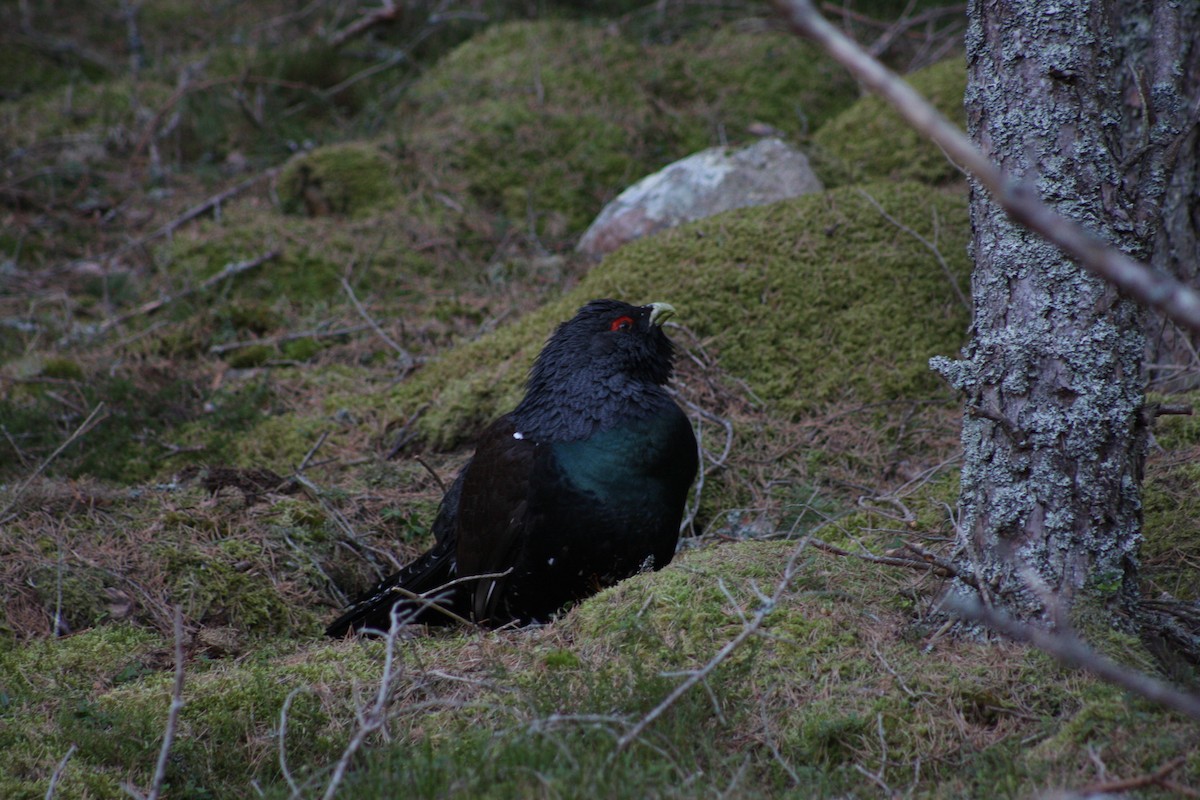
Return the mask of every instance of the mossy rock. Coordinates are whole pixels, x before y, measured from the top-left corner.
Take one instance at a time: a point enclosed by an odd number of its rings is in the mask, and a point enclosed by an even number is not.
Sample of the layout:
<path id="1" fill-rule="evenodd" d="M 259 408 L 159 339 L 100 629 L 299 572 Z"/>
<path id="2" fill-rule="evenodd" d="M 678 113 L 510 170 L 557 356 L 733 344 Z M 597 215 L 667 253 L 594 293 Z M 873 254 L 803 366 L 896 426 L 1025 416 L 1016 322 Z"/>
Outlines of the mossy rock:
<path id="1" fill-rule="evenodd" d="M 873 95 L 863 98 L 819 129 L 814 137 L 819 172 L 829 186 L 842 182 L 885 179 L 914 180 L 935 184 L 955 181 L 962 177 L 961 171 L 951 163 L 939 147 L 917 132 L 885 101 Z M 908 76 L 909 83 L 951 121 L 961 127 L 965 125 L 963 98 L 966 86 L 965 62 L 956 58 L 939 63 Z"/>
<path id="2" fill-rule="evenodd" d="M 398 167 L 394 159 L 374 144 L 348 143 L 327 146 L 293 157 L 285 166 L 278 177 L 278 192 L 283 209 L 288 213 L 321 216 L 332 214 L 355 216 L 385 205 L 399 193 L 395 179 Z"/>
<path id="3" fill-rule="evenodd" d="M 736 210 L 635 242 L 616 252 L 591 271 L 573 291 L 514 324 L 447 354 L 400 387 L 397 400 L 407 413 L 428 402 L 430 407 L 418 423 L 423 434 L 436 445 L 449 446 L 469 436 L 519 398 L 525 373 L 550 331 L 591 298 L 611 296 L 633 302 L 670 301 L 679 309 L 679 321 L 699 337 L 725 370 L 740 379 L 784 417 L 811 411 L 833 401 L 873 402 L 925 396 L 945 389 L 926 364 L 930 355 L 956 352 L 964 340 L 969 316 L 949 282 L 967 285 L 969 224 L 965 199 L 911 182 L 842 189 L 762 207 Z M 929 248 L 895 223 L 899 222 L 937 246 L 950 271 L 948 277 Z M 895 221 L 886 219 L 872 199 Z"/>
<path id="4" fill-rule="evenodd" d="M 422 170 L 447 184 L 463 186 L 470 196 L 516 225 L 557 241 L 581 231 L 608 200 L 629 184 L 671 162 L 707 146 L 744 136 L 751 122 L 766 122 L 798 137 L 853 101 L 854 86 L 809 46 L 786 34 L 728 28 L 694 34 L 671 46 L 641 46 L 596 27 L 561 20 L 502 24 L 488 29 L 443 58 L 413 89 L 409 111 L 398 123 Z"/>

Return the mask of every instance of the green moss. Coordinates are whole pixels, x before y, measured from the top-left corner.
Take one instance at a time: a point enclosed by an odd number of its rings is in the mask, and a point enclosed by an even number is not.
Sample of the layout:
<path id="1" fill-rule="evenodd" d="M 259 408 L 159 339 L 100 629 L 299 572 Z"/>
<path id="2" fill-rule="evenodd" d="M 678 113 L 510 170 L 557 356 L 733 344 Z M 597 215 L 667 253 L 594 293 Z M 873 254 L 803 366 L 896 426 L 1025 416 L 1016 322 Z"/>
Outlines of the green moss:
<path id="1" fill-rule="evenodd" d="M 26 147 L 48 139 L 80 134 L 75 147 L 65 151 L 59 158 L 67 161 L 101 157 L 111 141 L 140 130 L 136 114 L 139 107 L 164 107 L 173 92 L 171 84 L 148 81 L 133 83 L 123 78 L 96 83 L 72 83 L 53 91 L 29 95 L 17 101 L 0 104 L 0 138 L 10 147 Z"/>
<path id="2" fill-rule="evenodd" d="M 413 88 L 411 117 L 404 120 L 406 139 L 422 169 L 462 185 L 486 207 L 502 214 L 506 224 L 559 241 L 581 231 L 606 201 L 630 183 L 695 150 L 744 136 L 751 122 L 765 122 L 800 136 L 850 102 L 854 87 L 810 48 L 789 35 L 728 29 L 695 33 L 672 46 L 639 46 L 594 27 L 560 20 L 496 25 L 448 55 Z"/>
<path id="3" fill-rule="evenodd" d="M 7 698 L 6 705 L 34 700 L 47 693 L 57 691 L 66 695 L 93 690 L 97 683 L 103 685 L 126 668 L 128 664 L 162 644 L 161 639 L 145 630 L 126 625 L 113 625 L 58 639 L 43 639 L 23 643 L 18 647 L 8 648 L 0 647 L 0 694 Z"/>
<path id="4" fill-rule="evenodd" d="M 332 543 L 294 540 L 287 528 L 248 529 L 243 522 L 215 519 L 198 510 L 184 510 L 161 522 L 162 532 L 152 547 L 148 567 L 165 574 L 171 597 L 185 609 L 189 619 L 206 627 L 231 627 L 239 633 L 259 638 L 266 634 L 283 634 L 315 629 L 319 610 L 297 603 L 297 598 L 305 596 L 306 588 L 321 580 L 314 566 L 333 549 Z"/>
<path id="5" fill-rule="evenodd" d="M 163 467 L 145 441 L 202 412 L 202 401 L 190 380 L 170 372 L 150 368 L 139 372 L 114 370 L 115 374 L 90 374 L 77 390 L 81 408 L 100 409 L 95 425 L 71 447 L 58 456 L 48 470 L 50 474 L 73 476 L 85 475 L 101 479 L 133 482 L 151 477 Z M 0 401 L 0 413 L 10 434 L 19 438 L 27 455 L 53 452 L 83 421 L 84 415 L 63 415 L 59 403 L 48 397 L 32 396 Z M 16 468 L 20 463 L 0 463 L 5 468 Z"/>
<path id="6" fill-rule="evenodd" d="M 216 319 L 230 328 L 232 332 L 261 336 L 281 325 L 283 321 L 282 316 L 277 310 L 262 302 L 235 301 L 228 304 L 223 304 L 215 310 Z"/>
<path id="7" fill-rule="evenodd" d="M 285 342 L 281 347 L 284 358 L 296 361 L 308 361 L 318 354 L 324 348 L 318 340 L 310 337 L 299 338 Z"/>
<path id="8" fill-rule="evenodd" d="M 99 623 L 107 617 L 107 600 L 104 590 L 114 583 L 105 571 L 73 563 L 58 565 L 48 564 L 32 571 L 29 581 L 46 615 L 53 619 L 57 618 L 64 632 L 78 631 Z"/>
<path id="9" fill-rule="evenodd" d="M 845 72 L 816 48 L 788 33 L 735 25 L 694 32 L 667 49 L 660 68 L 666 84 L 658 84 L 659 73 L 652 71 L 644 77 L 652 91 L 673 108 L 681 106 L 708 123 L 708 133 L 717 140 L 742 138 L 749 123 L 765 123 L 791 137 L 805 139 L 857 99 L 858 88 Z"/>
<path id="10" fill-rule="evenodd" d="M 914 793 L 939 800 L 966 796 L 1025 797 L 1078 773 L 1101 748 L 1109 769 L 1133 774 L 1187 751 L 1192 728 L 1089 678 L 1060 672 L 1044 657 L 1014 646 L 941 638 L 932 657 L 923 642 L 896 634 L 904 622 L 885 602 L 908 578 L 860 561 L 805 552 L 792 585 L 752 637 L 645 729 L 633 745 L 618 753 L 614 742 L 667 695 L 687 671 L 707 663 L 761 605 L 758 591 L 772 592 L 796 543 L 735 543 L 688 552 L 660 572 L 643 574 L 588 600 L 555 624 L 542 629 L 481 634 L 451 631 L 401 641 L 386 740 L 370 741 L 345 779 L 342 791 L 355 797 L 437 797 L 453 791 L 473 796 L 515 798 L 545 790 L 568 796 L 681 796 L 681 781 L 701 768 L 713 783 L 754 795 L 851 796 L 874 791 L 859 765 L 915 780 Z M 281 743 L 295 779 L 321 787 L 351 733 L 357 707 L 370 700 L 382 666 L 382 642 L 265 644 L 237 660 L 189 661 L 182 713 L 165 788 L 185 796 L 240 796 L 251 781 L 270 798 L 290 795 L 278 768 Z M 78 747 L 60 788 L 63 797 L 118 797 L 121 780 L 147 785 L 172 692 L 169 642 L 118 626 L 66 640 L 0 651 L 0 696 L 9 696 L 0 741 L 7 749 L 0 784 L 9 797 L 42 796 L 48 774 L 71 743 Z M 233 536 L 217 549 L 231 558 L 255 555 Z M 1176 776 L 1190 781 L 1200 764 L 1192 763 Z M 287 702 L 287 733 L 282 743 L 279 719 Z"/>
<path id="11" fill-rule="evenodd" d="M 191 302 L 173 304 L 167 313 L 181 322 L 195 317 L 198 307 L 210 305 L 218 311 L 219 334 L 227 338 L 238 335 L 235 329 L 240 323 L 248 323 L 245 329 L 257 332 L 281 311 L 274 304 L 324 304 L 340 292 L 340 267 L 332 259 L 349 247 L 342 237 L 323 237 L 329 230 L 323 227 L 310 230 L 302 225 L 290 229 L 300 240 L 284 249 L 280 245 L 280 223 L 278 215 L 265 210 L 243 216 L 235 226 L 209 222 L 193 237 L 179 238 L 165 247 L 161 257 L 171 273 L 187 284 L 197 283 L 220 272 L 228 265 L 240 263 L 273 250 L 279 251 L 279 256 L 214 287 L 212 292 Z M 238 312 L 222 311 L 229 296 L 236 297 L 243 310 Z"/>
<path id="12" fill-rule="evenodd" d="M 250 468 L 265 467 L 287 474 L 298 466 L 306 453 L 316 444 L 321 434 L 329 430 L 330 424 L 327 419 L 290 415 L 279 415 L 262 418 L 252 427 L 239 434 L 235 452 L 230 453 L 230 463 Z"/>
<path id="13" fill-rule="evenodd" d="M 962 179 L 962 172 L 951 163 L 939 148 L 913 129 L 883 100 L 873 95 L 865 97 L 820 128 L 814 138 L 816 160 L 823 180 L 831 186 L 847 182 L 886 179 L 913 180 L 936 184 Z M 962 127 L 965 123 L 963 100 L 966 80 L 964 63 L 956 58 L 935 65 L 908 76 L 910 84 L 952 122 Z"/>
<path id="14" fill-rule="evenodd" d="M 1193 565 L 1200 559 L 1200 527 L 1196 524 L 1200 516 L 1200 465 L 1188 462 L 1158 464 L 1151 461 L 1143 488 L 1144 540 L 1141 552 L 1142 568 L 1141 577 L 1149 586 L 1148 596 L 1156 596 L 1163 592 L 1184 601 L 1200 600 L 1200 588 L 1197 584 Z"/>
<path id="15" fill-rule="evenodd" d="M 43 363 L 40 374 L 48 378 L 77 381 L 84 379 L 84 372 L 77 362 L 66 358 L 50 358 Z"/>
<path id="16" fill-rule="evenodd" d="M 275 356 L 274 348 L 268 345 L 258 344 L 237 349 L 226 358 L 230 367 L 237 369 L 256 367 L 264 364 Z"/>
<path id="17" fill-rule="evenodd" d="M 278 177 L 278 192 L 283 209 L 290 214 L 306 213 L 313 216 L 333 214 L 354 216 L 361 215 L 394 201 L 398 193 L 395 178 L 397 166 L 394 160 L 378 147 L 369 144 L 349 143 L 327 146 L 293 157 L 285 166 Z"/>
<path id="18" fill-rule="evenodd" d="M 1186 406 L 1194 409 L 1192 414 L 1172 414 L 1157 416 L 1154 421 L 1153 434 L 1155 443 L 1165 451 L 1176 451 L 1200 444 L 1200 392 L 1190 392 L 1166 396 L 1155 394 L 1148 395 L 1146 403 L 1156 403 L 1177 406 Z"/>
<path id="19" fill-rule="evenodd" d="M 168 563 L 177 576 L 171 583 L 174 596 L 187 599 L 190 615 L 210 625 L 229 625 L 254 633 L 281 632 L 295 627 L 295 611 L 266 581 L 246 573 L 242 559 L 226 554 L 219 560 L 212 559 L 211 550 L 189 552 L 181 549 L 171 553 Z"/>
<path id="20" fill-rule="evenodd" d="M 945 390 L 926 364 L 931 355 L 958 351 L 968 318 L 937 261 L 925 246 L 883 216 L 864 194 L 864 190 L 892 217 L 936 244 L 961 286 L 966 284 L 968 222 L 964 200 L 912 184 L 882 185 L 849 188 L 764 207 L 735 211 L 639 241 L 616 252 L 589 272 L 574 290 L 515 324 L 452 352 L 399 388 L 397 399 L 410 410 L 433 400 L 418 424 L 427 437 L 443 447 L 471 435 L 518 397 L 526 370 L 554 326 L 591 298 L 613 296 L 634 302 L 671 301 L 679 310 L 679 320 L 698 336 L 722 366 L 785 416 L 812 410 L 835 400 L 877 401 L 928 396 Z"/>
<path id="21" fill-rule="evenodd" d="M 546 653 L 544 657 L 544 662 L 547 668 L 554 669 L 575 669 L 583 666 L 582 661 L 572 652 L 568 650 L 556 649 Z"/>

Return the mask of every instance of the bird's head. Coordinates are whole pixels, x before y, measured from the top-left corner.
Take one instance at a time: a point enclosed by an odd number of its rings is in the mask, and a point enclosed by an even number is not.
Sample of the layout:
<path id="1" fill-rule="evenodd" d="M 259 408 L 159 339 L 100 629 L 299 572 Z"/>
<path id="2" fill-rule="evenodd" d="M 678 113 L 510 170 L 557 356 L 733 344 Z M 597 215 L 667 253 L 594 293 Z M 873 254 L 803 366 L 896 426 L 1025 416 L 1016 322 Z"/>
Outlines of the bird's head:
<path id="1" fill-rule="evenodd" d="M 609 299 L 597 299 L 584 305 L 573 318 L 559 325 L 536 360 L 530 375 L 530 386 L 569 383 L 571 376 L 588 375 L 591 380 L 625 380 L 640 384 L 663 385 L 672 375 L 673 345 L 662 329 L 662 324 L 676 312 L 670 304 L 660 302 L 639 306 Z"/>
<path id="2" fill-rule="evenodd" d="M 513 413 L 521 432 L 539 440 L 572 441 L 630 418 L 653 414 L 674 403 L 662 387 L 672 375 L 673 345 L 661 328 L 675 310 L 666 302 L 637 306 L 605 298 L 589 302 L 571 319 L 559 325 L 538 356 L 529 375 L 526 395 Z"/>

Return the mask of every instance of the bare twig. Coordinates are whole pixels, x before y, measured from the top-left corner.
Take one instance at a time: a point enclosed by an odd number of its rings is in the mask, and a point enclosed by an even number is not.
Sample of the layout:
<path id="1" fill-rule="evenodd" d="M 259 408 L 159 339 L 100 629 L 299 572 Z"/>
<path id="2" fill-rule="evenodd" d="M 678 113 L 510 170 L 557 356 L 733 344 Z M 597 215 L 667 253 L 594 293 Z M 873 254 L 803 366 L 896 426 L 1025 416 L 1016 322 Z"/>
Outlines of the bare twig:
<path id="1" fill-rule="evenodd" d="M 969 313 L 972 309 L 972 305 L 960 286 L 957 279 L 937 246 L 908 226 L 902 223 L 887 212 L 873 196 L 864 190 L 858 189 L 859 193 L 889 222 L 902 231 L 910 235 L 929 250 L 934 256 L 960 303 Z"/>
<path id="2" fill-rule="evenodd" d="M 393 0 L 383 0 L 381 6 L 369 12 L 363 14 L 359 19 L 328 37 L 328 43 L 333 47 L 339 47 L 347 41 L 364 33 L 373 26 L 397 21 L 403 16 L 404 10 L 403 6 L 397 6 Z"/>
<path id="3" fill-rule="evenodd" d="M 1101 794 L 1114 794 L 1154 786 L 1166 787 L 1168 775 L 1186 763 L 1188 755 L 1181 755 L 1169 761 L 1152 773 L 1134 778 L 1122 780 L 1104 781 L 1087 785 L 1079 789 L 1079 793 L 1088 795 Z M 1177 784 L 1172 784 L 1171 790 L 1182 796 L 1195 797 L 1200 797 L 1200 792 Z"/>
<path id="4" fill-rule="evenodd" d="M 272 178 L 279 173 L 279 168 L 270 168 L 214 195 L 187 210 L 151 233 L 121 248 L 118 252 L 125 252 L 141 247 L 150 242 L 168 235 L 189 222 L 219 207 L 225 202 L 266 179 Z"/>
<path id="5" fill-rule="evenodd" d="M 855 763 L 853 768 L 881 788 L 887 797 L 895 797 L 899 795 L 883 780 L 887 765 L 887 745 L 882 713 L 878 713 L 877 718 L 877 732 L 881 747 L 881 761 L 879 770 L 873 774 L 860 764 Z"/>
<path id="6" fill-rule="evenodd" d="M 299 693 L 306 691 L 309 687 L 301 686 L 292 689 L 286 697 L 281 709 L 278 733 L 278 760 L 281 772 L 291 792 L 291 797 L 299 797 L 300 789 L 293 776 L 287 763 L 286 742 L 288 716 L 293 700 Z"/>
<path id="7" fill-rule="evenodd" d="M 837 556 L 852 557 L 865 561 L 890 566 L 904 567 L 925 572 L 931 572 L 941 577 L 957 577 L 970 585 L 975 585 L 976 581 L 973 576 L 963 573 L 951 562 L 913 545 L 904 545 L 918 554 L 918 558 L 896 555 L 878 556 L 870 553 L 849 551 L 813 537 L 810 542 L 814 548 Z"/>
<path id="8" fill-rule="evenodd" d="M 943 607 L 961 618 L 980 623 L 1014 640 L 1028 643 L 1048 653 L 1065 665 L 1088 671 L 1104 680 L 1122 687 L 1136 694 L 1194 719 L 1200 720 L 1200 697 L 1186 693 L 1150 676 L 1122 666 L 1104 657 L 1072 634 L 1061 632 L 1050 632 L 1021 622 L 999 610 L 986 607 L 975 598 L 949 593 L 943 600 Z"/>
<path id="9" fill-rule="evenodd" d="M 775 761 L 788 775 L 794 787 L 802 786 L 802 780 L 794 768 L 784 757 L 780 751 L 771 732 L 771 728 L 767 713 L 767 708 L 765 699 L 759 696 L 759 714 L 763 731 L 763 738 Z"/>
<path id="10" fill-rule="evenodd" d="M 28 467 L 28 461 L 23 452 L 8 430 L 6 426 L 0 423 L 0 431 L 17 457 L 23 467 Z"/>
<path id="11" fill-rule="evenodd" d="M 356 325 L 326 330 L 319 328 L 282 334 L 274 336 L 251 339 L 211 346 L 208 351 L 211 355 L 219 355 L 240 349 L 262 345 L 274 345 L 304 339 L 317 339 L 351 335 L 370 329 L 369 325 Z"/>
<path id="12" fill-rule="evenodd" d="M 448 589 L 461 584 L 480 580 L 505 578 L 513 572 L 513 567 L 501 572 L 487 573 L 457 577 L 423 593 L 417 593 L 398 585 L 386 590 L 390 593 L 418 604 L 424 609 L 431 609 L 466 627 L 475 627 L 475 623 L 452 611 L 439 601 Z M 384 634 L 384 631 L 364 629 L 364 633 L 373 633 Z"/>
<path id="13" fill-rule="evenodd" d="M 175 675 L 172 696 L 162 742 L 157 760 L 149 794 L 143 797 L 131 784 L 125 784 L 121 787 L 129 794 L 139 800 L 156 800 L 160 797 L 165 780 L 167 763 L 170 751 L 177 729 L 179 714 L 184 705 L 183 694 L 185 672 L 184 643 L 184 636 L 181 607 L 176 606 L 174 610 L 175 664 Z"/>
<path id="14" fill-rule="evenodd" d="M 299 473 L 304 472 L 311 460 L 319 450 L 329 435 L 329 431 L 322 431 L 317 440 L 302 459 L 294 472 Z"/>
<path id="15" fill-rule="evenodd" d="M 7 506 L 0 513 L 0 523 L 6 521 L 8 512 L 15 506 L 21 496 L 33 480 L 39 475 L 65 450 L 78 439 L 87 434 L 92 428 L 106 417 L 99 417 L 105 406 L 102 400 L 96 405 L 88 416 L 73 433 L 46 458 L 38 466 L 14 491 Z"/>
<path id="16" fill-rule="evenodd" d="M 45 800 L 52 800 L 56 790 L 57 786 L 63 775 L 70 759 L 77 749 L 77 744 L 72 744 L 57 766 L 50 779 L 45 796 Z"/>
<path id="17" fill-rule="evenodd" d="M 438 487 L 440 492 L 444 495 L 448 489 L 442 479 L 438 474 L 424 459 L 418 455 L 413 457 L 423 469 L 433 478 Z"/>
<path id="18" fill-rule="evenodd" d="M 159 754 L 148 800 L 156 800 L 160 796 L 165 778 L 167 762 L 176 731 L 179 714 L 184 705 L 183 694 L 185 674 L 184 635 L 181 608 L 177 605 L 174 610 L 175 666 L 175 672 L 171 703 L 169 709 L 167 723 L 161 748 Z"/>
<path id="19" fill-rule="evenodd" d="M 939 145 L 951 160 L 961 165 L 982 184 L 1012 219 L 1054 244 L 1083 267 L 1106 280 L 1131 297 L 1162 312 L 1166 316 L 1193 331 L 1200 332 L 1200 294 L 1165 272 L 1156 272 L 1119 251 L 1080 226 L 1056 213 L 1038 198 L 1036 189 L 1027 183 L 1014 181 L 988 160 L 965 135 L 913 89 L 823 18 L 808 0 L 772 0 L 793 31 L 813 39 L 866 86 L 889 102 L 909 124 Z"/>
<path id="20" fill-rule="evenodd" d="M 810 540 L 806 538 L 799 542 L 790 555 L 782 575 L 772 595 L 768 597 L 758 592 L 761 604 L 752 617 L 745 620 L 741 631 L 721 648 L 705 665 L 688 673 L 686 678 L 657 705 L 626 731 L 617 741 L 612 756 L 619 755 L 632 743 L 656 720 L 693 687 L 702 682 L 742 644 L 759 630 L 767 616 L 772 612 L 789 588 L 796 571 L 799 558 Z"/>
<path id="21" fill-rule="evenodd" d="M 302 473 L 297 472 L 291 478 L 304 488 L 309 496 L 318 503 L 326 515 L 340 530 L 345 541 L 350 543 L 360 551 L 373 549 L 366 545 L 361 539 L 350 522 L 341 511 L 329 502 L 321 488 Z M 367 558 L 368 562 L 375 568 L 376 574 L 382 577 L 382 573 L 377 562 L 373 559 Z M 390 555 L 378 550 L 374 551 L 383 554 L 392 562 L 392 566 L 398 569 L 401 565 L 394 560 Z"/>
<path id="22" fill-rule="evenodd" d="M 382 728 L 387 719 L 387 709 L 390 703 L 394 684 L 399 675 L 397 668 L 397 641 L 405 623 L 397 607 L 393 607 L 390 617 L 390 625 L 386 635 L 384 665 L 374 700 L 369 708 L 356 710 L 358 725 L 350 741 L 344 749 L 334 768 L 321 800 L 331 800 L 337 791 L 351 760 L 368 736 Z M 293 797 L 297 795 L 293 789 Z"/>
<path id="23" fill-rule="evenodd" d="M 152 314 L 165 306 L 191 296 L 208 290 L 222 281 L 235 277 L 280 256 L 280 250 L 271 250 L 250 260 L 228 264 L 219 272 L 211 276 L 199 284 L 188 287 L 174 295 L 170 295 L 145 303 L 137 308 L 108 320 L 101 324 L 95 331 L 95 335 L 100 335 L 138 316 Z"/>
<path id="24" fill-rule="evenodd" d="M 399 355 L 406 371 L 412 367 L 415 362 L 411 354 L 389 336 L 378 324 L 361 303 L 347 280 L 342 277 L 341 282 L 344 290 L 359 314 L 375 333 L 382 340 Z"/>

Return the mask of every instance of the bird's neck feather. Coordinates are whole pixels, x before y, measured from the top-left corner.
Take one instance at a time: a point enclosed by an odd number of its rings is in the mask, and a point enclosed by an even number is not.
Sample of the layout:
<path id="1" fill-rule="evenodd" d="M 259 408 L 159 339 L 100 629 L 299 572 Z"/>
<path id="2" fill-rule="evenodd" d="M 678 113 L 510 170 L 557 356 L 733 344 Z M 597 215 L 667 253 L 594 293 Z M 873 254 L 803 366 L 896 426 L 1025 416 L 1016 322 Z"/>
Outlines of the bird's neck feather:
<path id="1" fill-rule="evenodd" d="M 657 384 L 610 378 L 598 380 L 581 374 L 566 385 L 542 386 L 532 382 L 524 398 L 512 414 L 519 432 L 538 441 L 551 442 L 566 442 L 586 439 L 598 432 L 652 416 L 673 404 L 664 387 Z"/>

